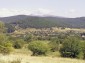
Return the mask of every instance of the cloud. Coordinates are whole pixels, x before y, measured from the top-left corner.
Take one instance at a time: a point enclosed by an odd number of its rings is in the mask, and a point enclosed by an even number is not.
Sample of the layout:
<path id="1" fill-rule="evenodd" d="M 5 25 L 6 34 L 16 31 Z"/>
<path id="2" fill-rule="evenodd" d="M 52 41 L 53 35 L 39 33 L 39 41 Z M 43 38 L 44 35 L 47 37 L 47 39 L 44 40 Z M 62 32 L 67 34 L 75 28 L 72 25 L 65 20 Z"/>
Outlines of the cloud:
<path id="1" fill-rule="evenodd" d="M 74 17 L 78 16 L 78 14 L 79 12 L 75 10 L 77 9 L 71 9 L 64 11 L 59 10 L 53 11 L 55 10 L 41 8 L 35 9 L 9 9 L 3 8 L 1 9 L 0 10 L 0 17 L 4 17 L 18 15 L 26 15 L 39 16 L 56 16 L 69 17 Z"/>
<path id="2" fill-rule="evenodd" d="M 30 15 L 31 12 L 27 10 L 22 10 L 14 9 L 10 9 L 2 8 L 4 9 L 0 9 L 0 17 L 3 17 L 16 15 L 25 14 Z"/>
<path id="3" fill-rule="evenodd" d="M 66 11 L 65 9 L 63 16 L 65 17 L 74 18 L 78 16 L 80 15 L 78 15 L 79 13 L 77 9 L 67 9 Z"/>
<path id="4" fill-rule="evenodd" d="M 71 9 L 70 8 L 69 13 L 75 13 L 77 11 L 75 9 Z"/>
<path id="5" fill-rule="evenodd" d="M 51 10 L 39 8 L 40 9 L 9 9 L 4 8 L 0 9 L 0 17 L 4 17 L 8 16 L 19 15 L 23 14 L 26 15 L 41 15 L 39 16 L 48 15 L 52 15 L 53 13 L 53 11 Z"/>
<path id="6" fill-rule="evenodd" d="M 52 10 L 40 8 L 38 9 L 31 10 L 31 12 L 32 10 L 31 15 L 42 16 L 53 15 L 54 11 Z"/>
<path id="7" fill-rule="evenodd" d="M 53 11 L 46 9 L 44 9 L 40 8 L 40 10 L 39 8 L 37 12 L 41 13 L 42 14 L 49 14 Z"/>

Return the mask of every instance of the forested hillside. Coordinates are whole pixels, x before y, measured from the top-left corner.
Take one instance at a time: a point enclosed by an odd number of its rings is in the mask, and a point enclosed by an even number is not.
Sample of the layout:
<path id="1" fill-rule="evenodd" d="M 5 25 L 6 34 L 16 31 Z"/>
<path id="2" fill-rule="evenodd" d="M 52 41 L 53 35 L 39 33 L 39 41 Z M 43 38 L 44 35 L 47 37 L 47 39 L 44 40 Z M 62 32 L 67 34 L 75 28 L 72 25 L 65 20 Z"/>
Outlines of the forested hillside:
<path id="1" fill-rule="evenodd" d="M 22 28 L 26 28 L 30 27 L 35 28 L 44 28 L 55 27 L 55 26 L 59 27 L 63 27 L 76 28 L 85 28 L 85 17 L 73 18 L 66 18 L 62 17 L 50 16 L 43 17 L 37 16 L 32 16 L 22 15 L 18 15 L 16 16 L 6 17 L 0 18 L 0 21 L 2 21 L 6 23 L 14 25 L 18 25 Z"/>

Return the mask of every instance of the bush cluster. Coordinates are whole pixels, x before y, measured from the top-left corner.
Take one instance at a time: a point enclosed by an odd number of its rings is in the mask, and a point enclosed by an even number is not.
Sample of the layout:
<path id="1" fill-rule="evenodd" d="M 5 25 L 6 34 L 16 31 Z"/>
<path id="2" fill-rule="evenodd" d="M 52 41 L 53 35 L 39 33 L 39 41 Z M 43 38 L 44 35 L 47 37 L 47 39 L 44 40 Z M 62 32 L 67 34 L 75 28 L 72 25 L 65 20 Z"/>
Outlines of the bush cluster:
<path id="1" fill-rule="evenodd" d="M 60 50 L 61 55 L 64 57 L 79 58 L 84 58 L 83 55 L 82 47 L 81 42 L 78 38 L 74 37 L 69 37 L 65 39 L 63 45 L 62 43 L 62 48 Z"/>
<path id="2" fill-rule="evenodd" d="M 31 55 L 46 55 L 46 54 L 50 49 L 47 43 L 38 41 L 33 41 L 35 42 L 30 42 L 28 48 L 34 53 Z"/>

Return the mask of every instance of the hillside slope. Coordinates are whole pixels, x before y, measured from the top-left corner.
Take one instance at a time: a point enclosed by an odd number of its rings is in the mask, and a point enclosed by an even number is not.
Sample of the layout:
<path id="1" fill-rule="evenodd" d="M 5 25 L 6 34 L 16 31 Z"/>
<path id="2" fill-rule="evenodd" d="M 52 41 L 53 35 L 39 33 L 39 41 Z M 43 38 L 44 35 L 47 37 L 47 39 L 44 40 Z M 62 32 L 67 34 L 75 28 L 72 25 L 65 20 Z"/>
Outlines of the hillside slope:
<path id="1" fill-rule="evenodd" d="M 33 27 L 34 28 L 42 28 L 53 27 L 57 26 L 58 27 L 64 27 L 77 28 L 85 28 L 85 17 L 73 18 L 69 18 L 59 17 L 55 16 L 57 17 L 53 16 L 45 16 L 47 17 L 34 16 L 22 15 L 18 15 L 16 16 L 6 17 L 0 18 L 0 21 L 2 21 L 6 23 L 14 25 L 18 25 L 23 28 Z"/>

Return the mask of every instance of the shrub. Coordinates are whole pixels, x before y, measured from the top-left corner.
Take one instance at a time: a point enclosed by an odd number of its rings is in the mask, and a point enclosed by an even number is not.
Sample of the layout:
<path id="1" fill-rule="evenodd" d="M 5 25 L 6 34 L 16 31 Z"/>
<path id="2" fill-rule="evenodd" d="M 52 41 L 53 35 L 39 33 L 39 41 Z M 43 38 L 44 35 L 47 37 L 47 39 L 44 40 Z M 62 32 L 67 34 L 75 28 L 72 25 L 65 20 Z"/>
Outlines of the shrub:
<path id="1" fill-rule="evenodd" d="M 23 47 L 24 43 L 25 43 L 24 40 L 20 39 L 18 39 L 14 42 L 13 46 L 15 49 L 19 49 Z"/>
<path id="2" fill-rule="evenodd" d="M 6 32 L 5 31 L 5 24 L 4 23 L 0 21 L 0 33 Z"/>
<path id="3" fill-rule="evenodd" d="M 31 42 L 34 38 L 34 36 L 30 34 L 27 34 L 24 38 L 24 39 L 27 43 Z"/>
<path id="4" fill-rule="evenodd" d="M 0 45 L 0 53 L 4 54 L 2 55 L 10 54 L 11 51 L 12 53 L 13 49 L 12 44 L 10 43 L 5 43 L 4 45 Z"/>
<path id="5" fill-rule="evenodd" d="M 81 43 L 83 55 L 83 59 L 85 59 L 85 41 Z"/>
<path id="6" fill-rule="evenodd" d="M 5 34 L 1 33 L 0 34 L 0 45 L 2 45 L 9 40 L 8 39 L 8 38 Z"/>
<path id="7" fill-rule="evenodd" d="M 54 51 L 59 51 L 60 47 L 60 42 L 59 38 L 52 38 L 50 43 L 49 43 L 51 50 L 51 51 L 56 52 Z"/>
<path id="8" fill-rule="evenodd" d="M 8 38 L 9 37 L 4 34 L 2 32 L 0 35 L 0 53 L 5 54 L 9 54 L 11 52 L 13 48 L 12 49 L 12 44 Z"/>
<path id="9" fill-rule="evenodd" d="M 47 43 L 39 41 L 34 41 L 36 42 L 30 42 L 28 46 L 28 48 L 34 53 L 31 55 L 46 55 L 46 52 L 48 52 L 50 48 L 49 47 Z"/>
<path id="10" fill-rule="evenodd" d="M 63 46 L 60 50 L 61 55 L 64 57 L 70 57 L 75 58 L 81 53 L 82 49 L 80 44 L 80 40 L 78 38 L 74 37 L 68 37 L 68 38 L 64 40 Z"/>
<path id="11" fill-rule="evenodd" d="M 77 56 L 78 59 L 83 59 L 84 57 L 84 53 L 81 51 Z"/>

